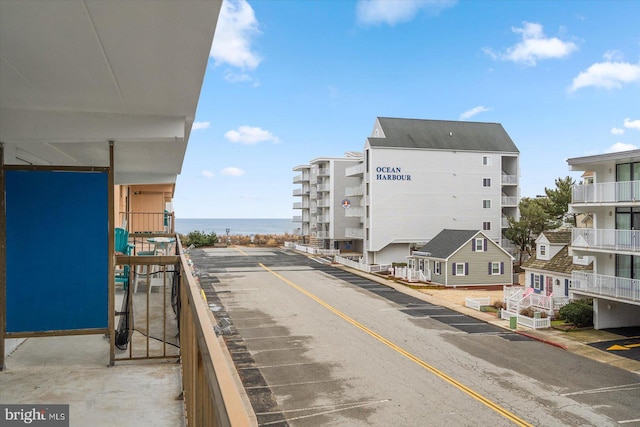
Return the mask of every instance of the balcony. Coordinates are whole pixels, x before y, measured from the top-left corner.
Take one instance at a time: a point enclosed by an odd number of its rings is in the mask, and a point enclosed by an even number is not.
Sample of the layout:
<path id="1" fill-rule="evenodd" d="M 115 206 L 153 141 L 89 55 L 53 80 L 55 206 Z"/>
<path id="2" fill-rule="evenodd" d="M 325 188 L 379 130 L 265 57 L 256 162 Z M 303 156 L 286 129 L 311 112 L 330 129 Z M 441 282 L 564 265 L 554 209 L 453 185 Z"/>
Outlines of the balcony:
<path id="1" fill-rule="evenodd" d="M 318 199 L 317 204 L 318 207 L 330 207 L 330 204 L 331 202 L 329 198 L 325 198 L 321 199 Z"/>
<path id="2" fill-rule="evenodd" d="M 515 196 L 502 196 L 502 198 L 501 200 L 502 206 L 517 206 L 518 204 L 518 198 Z"/>
<path id="3" fill-rule="evenodd" d="M 147 236 L 150 234 L 175 234 L 174 225 L 174 212 L 120 212 L 119 218 L 120 222 L 119 224 L 128 230 L 131 235 L 142 234 Z"/>
<path id="4" fill-rule="evenodd" d="M 573 228 L 571 244 L 572 248 L 578 249 L 602 251 L 629 252 L 640 252 L 640 230 L 626 230 L 604 229 L 578 228 Z"/>
<path id="5" fill-rule="evenodd" d="M 317 223 L 329 223 L 330 221 L 330 216 L 328 215 L 318 215 L 317 218 Z"/>
<path id="6" fill-rule="evenodd" d="M 302 183 L 304 182 L 308 182 L 310 178 L 310 176 L 308 172 L 304 172 L 306 173 L 303 173 L 294 177 L 293 179 L 293 183 L 296 184 Z"/>
<path id="7" fill-rule="evenodd" d="M 345 237 L 360 239 L 364 239 L 364 229 L 360 228 L 346 228 L 345 231 Z"/>
<path id="8" fill-rule="evenodd" d="M 364 215 L 364 208 L 362 207 L 352 207 L 348 209 L 345 209 L 345 216 L 348 217 L 363 217 Z"/>
<path id="9" fill-rule="evenodd" d="M 293 196 L 302 196 L 309 195 L 310 192 L 309 189 L 294 189 L 293 192 Z"/>
<path id="10" fill-rule="evenodd" d="M 572 191 L 572 204 L 616 203 L 632 202 L 636 202 L 640 201 L 640 181 L 626 181 L 624 182 L 613 182 L 577 185 L 573 186 Z"/>
<path id="11" fill-rule="evenodd" d="M 329 237 L 329 232 L 327 231 L 317 231 L 316 233 L 316 237 L 320 239 L 328 239 Z"/>
<path id="12" fill-rule="evenodd" d="M 317 188 L 317 192 L 329 192 L 330 190 L 330 184 L 319 184 L 315 187 Z"/>
<path id="13" fill-rule="evenodd" d="M 345 176 L 349 177 L 352 176 L 356 176 L 363 175 L 365 169 L 364 164 L 365 163 L 361 163 L 354 166 L 349 167 L 345 169 Z"/>
<path id="14" fill-rule="evenodd" d="M 358 186 L 356 187 L 349 187 L 345 188 L 345 196 L 348 197 L 357 196 L 361 196 L 364 194 L 362 186 Z"/>
<path id="15" fill-rule="evenodd" d="M 572 274 L 572 283 L 569 288 L 574 291 L 594 296 L 602 296 L 614 298 L 640 304 L 640 280 L 626 278 L 574 271 Z"/>
<path id="16" fill-rule="evenodd" d="M 70 404 L 72 425 L 92 425 L 98 420 L 110 420 L 114 424 L 141 419 L 146 423 L 158 426 L 210 426 L 251 425 L 252 413 L 241 397 L 237 372 L 213 328 L 217 323 L 179 243 L 176 251 L 159 252 L 155 255 L 114 256 L 114 264 L 128 267 L 130 286 L 111 285 L 110 296 L 114 298 L 116 326 L 106 340 L 104 334 L 60 336 L 46 336 L 10 339 L 11 351 L 7 358 L 2 391 L 3 401 L 24 404 L 42 401 L 42 390 L 57 390 L 46 401 L 51 404 Z M 149 242 L 136 236 L 129 241 L 139 253 Z M 116 336 L 128 337 L 127 343 L 117 342 Z M 126 324 L 117 320 L 130 315 L 131 319 Z"/>
<path id="17" fill-rule="evenodd" d="M 305 202 L 297 202 L 293 204 L 293 209 L 308 209 L 309 207 L 309 202 Z"/>
<path id="18" fill-rule="evenodd" d="M 300 216 L 293 216 L 293 222 L 297 222 L 299 223 L 303 221 L 303 219 L 302 215 L 298 215 Z"/>
<path id="19" fill-rule="evenodd" d="M 517 175 L 513 175 L 503 174 L 502 175 L 501 179 L 502 185 L 516 185 L 517 183 Z"/>
<path id="20" fill-rule="evenodd" d="M 330 176 L 330 172 L 329 168 L 319 168 L 317 174 L 317 176 Z"/>

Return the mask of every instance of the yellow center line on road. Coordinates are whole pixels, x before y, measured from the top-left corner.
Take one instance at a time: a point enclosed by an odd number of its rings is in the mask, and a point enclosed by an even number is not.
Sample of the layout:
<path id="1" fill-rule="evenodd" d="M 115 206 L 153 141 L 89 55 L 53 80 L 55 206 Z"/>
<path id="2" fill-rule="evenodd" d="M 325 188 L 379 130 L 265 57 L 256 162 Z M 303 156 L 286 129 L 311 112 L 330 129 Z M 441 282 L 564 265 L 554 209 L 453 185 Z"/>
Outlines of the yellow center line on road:
<path id="1" fill-rule="evenodd" d="M 412 354 L 388 340 L 372 330 L 333 307 L 318 297 L 297 285 L 271 269 L 260 263 L 261 267 L 293 288 L 307 296 L 335 314 L 348 322 L 407 358 L 463 392 L 477 400 L 486 406 L 517 425 L 531 427 L 533 426 L 492 401 L 471 389 L 443 372 L 428 364 Z"/>
<path id="2" fill-rule="evenodd" d="M 233 248 L 239 252 L 244 256 L 248 256 L 247 253 L 246 253 L 242 250 L 236 246 L 233 246 Z"/>

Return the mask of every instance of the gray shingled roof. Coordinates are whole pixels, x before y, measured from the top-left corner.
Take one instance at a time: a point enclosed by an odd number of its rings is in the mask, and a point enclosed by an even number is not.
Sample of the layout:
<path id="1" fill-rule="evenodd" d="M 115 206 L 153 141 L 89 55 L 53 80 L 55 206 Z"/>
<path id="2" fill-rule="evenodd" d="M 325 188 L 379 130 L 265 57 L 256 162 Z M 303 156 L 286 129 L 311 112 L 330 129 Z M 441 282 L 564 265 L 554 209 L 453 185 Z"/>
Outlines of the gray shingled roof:
<path id="1" fill-rule="evenodd" d="M 511 152 L 519 153 L 518 149 L 500 123 L 484 123 L 476 122 L 410 119 L 378 117 L 379 122 L 386 138 L 368 138 L 369 144 L 373 146 L 406 148 L 439 149 L 453 150 Z"/>
<path id="2" fill-rule="evenodd" d="M 551 244 L 563 244 L 567 245 L 571 243 L 571 239 L 572 235 L 571 231 L 560 231 L 550 232 L 548 231 L 543 233 L 544 235 Z"/>
<path id="3" fill-rule="evenodd" d="M 564 246 L 551 260 L 538 260 L 535 253 L 526 261 L 522 264 L 522 268 L 527 269 L 534 269 L 566 274 L 571 274 L 572 271 L 593 271 L 593 263 L 591 263 L 587 266 L 575 264 L 573 262 L 573 256 L 568 255 L 568 246 Z"/>
<path id="4" fill-rule="evenodd" d="M 479 233 L 479 230 L 460 230 L 444 229 L 419 250 L 421 252 L 427 252 L 431 254 L 430 256 L 435 258 L 446 259 L 449 257 L 463 245 L 477 234 Z"/>

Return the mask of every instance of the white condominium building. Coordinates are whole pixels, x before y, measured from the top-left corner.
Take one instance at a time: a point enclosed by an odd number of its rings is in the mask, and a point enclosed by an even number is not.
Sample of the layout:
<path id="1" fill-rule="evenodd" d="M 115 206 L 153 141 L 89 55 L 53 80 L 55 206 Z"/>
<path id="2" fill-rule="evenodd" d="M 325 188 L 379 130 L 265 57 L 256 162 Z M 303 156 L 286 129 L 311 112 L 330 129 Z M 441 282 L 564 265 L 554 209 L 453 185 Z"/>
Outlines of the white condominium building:
<path id="1" fill-rule="evenodd" d="M 507 216 L 518 217 L 519 187 L 519 150 L 500 124 L 378 117 L 375 122 L 371 135 L 365 142 L 363 159 L 351 163 L 345 170 L 344 192 L 339 198 L 342 208 L 332 210 L 329 220 L 345 224 L 344 236 L 333 235 L 336 239 L 344 237 L 367 264 L 385 264 L 393 262 L 405 262 L 411 250 L 421 247 L 444 229 L 482 230 L 485 235 L 497 243 L 502 245 L 502 230 L 507 227 Z M 293 169 L 305 174 L 307 166 Z M 301 233 L 306 235 L 303 221 Z"/>
<path id="2" fill-rule="evenodd" d="M 300 209 L 301 214 L 294 217 L 294 223 L 299 223 L 295 232 L 303 237 L 305 243 L 311 246 L 322 249 L 337 249 L 344 253 L 361 253 L 361 242 L 356 242 L 351 238 L 346 236 L 345 230 L 349 228 L 358 227 L 360 223 L 359 217 L 345 214 L 348 209 L 352 208 L 345 197 L 345 189 L 359 185 L 360 179 L 352 177 L 347 177 L 345 172 L 349 167 L 362 164 L 362 153 L 356 152 L 347 152 L 344 157 L 323 157 L 312 160 L 309 165 L 296 166 L 293 170 L 300 173 L 293 178 L 294 184 L 300 184 L 299 188 L 294 189 L 293 196 L 301 196 L 301 201 L 294 203 L 294 209 Z"/>
<path id="3" fill-rule="evenodd" d="M 569 294 L 573 299 L 593 298 L 594 324 L 595 329 L 630 326 L 640 326 L 640 150 L 622 152 L 567 159 L 570 170 L 591 172 L 589 181 L 574 186 L 570 208 L 570 213 L 585 214 L 592 218 L 592 228 L 573 228 L 570 250 L 571 255 L 593 257 L 593 272 L 573 271 Z"/>

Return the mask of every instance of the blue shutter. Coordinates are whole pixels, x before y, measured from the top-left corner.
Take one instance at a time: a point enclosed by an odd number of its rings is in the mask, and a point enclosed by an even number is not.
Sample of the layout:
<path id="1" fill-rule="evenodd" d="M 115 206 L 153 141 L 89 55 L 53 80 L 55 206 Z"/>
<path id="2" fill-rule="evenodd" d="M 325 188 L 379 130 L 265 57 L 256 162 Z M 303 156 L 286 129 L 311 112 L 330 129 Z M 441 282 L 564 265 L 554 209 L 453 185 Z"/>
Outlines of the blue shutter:
<path id="1" fill-rule="evenodd" d="M 486 253 L 487 249 L 487 240 L 485 237 L 484 242 L 484 250 Z"/>
<path id="2" fill-rule="evenodd" d="M 544 276 L 542 275 L 540 275 L 540 290 L 543 291 L 544 289 Z"/>
<path id="3" fill-rule="evenodd" d="M 532 273 L 531 272 L 531 276 L 530 287 L 533 288 L 534 288 L 535 282 L 534 278 L 534 274 Z"/>
<path id="4" fill-rule="evenodd" d="M 504 262 L 501 262 L 500 265 L 500 273 L 501 275 L 504 274 Z"/>
<path id="5" fill-rule="evenodd" d="M 476 243 L 475 239 L 476 238 L 472 239 L 472 251 L 475 252 L 476 250 Z"/>
<path id="6" fill-rule="evenodd" d="M 455 276 L 456 274 L 456 263 L 452 263 L 452 275 Z"/>
<path id="7" fill-rule="evenodd" d="M 468 275 L 469 273 L 469 264 L 467 263 L 465 263 L 465 275 Z"/>
<path id="8" fill-rule="evenodd" d="M 490 261 L 488 264 L 488 274 L 491 275 L 492 273 L 492 264 Z"/>

